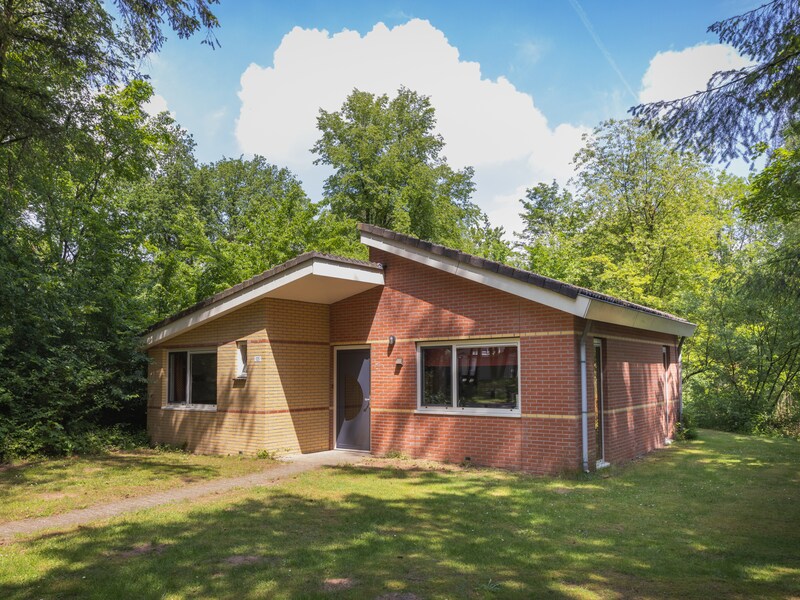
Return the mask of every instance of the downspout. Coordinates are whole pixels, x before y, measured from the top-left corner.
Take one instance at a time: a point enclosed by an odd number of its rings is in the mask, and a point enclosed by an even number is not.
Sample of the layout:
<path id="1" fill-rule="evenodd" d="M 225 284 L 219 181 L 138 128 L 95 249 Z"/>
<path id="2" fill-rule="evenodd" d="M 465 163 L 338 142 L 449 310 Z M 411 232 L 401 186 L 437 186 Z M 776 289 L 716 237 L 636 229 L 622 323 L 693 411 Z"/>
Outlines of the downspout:
<path id="1" fill-rule="evenodd" d="M 586 338 L 591 328 L 592 324 L 592 320 L 587 320 L 582 334 L 580 338 L 580 363 L 581 389 L 581 417 L 582 439 L 582 455 L 583 471 L 588 473 L 590 471 L 589 467 L 588 444 L 588 417 L 587 376 L 586 369 L 587 363 Z"/>
<path id="2" fill-rule="evenodd" d="M 678 409 L 678 421 L 682 422 L 683 418 L 683 406 L 682 383 L 682 347 L 686 339 L 686 336 L 681 336 L 679 342 L 677 349 L 678 377 L 679 408 Z"/>

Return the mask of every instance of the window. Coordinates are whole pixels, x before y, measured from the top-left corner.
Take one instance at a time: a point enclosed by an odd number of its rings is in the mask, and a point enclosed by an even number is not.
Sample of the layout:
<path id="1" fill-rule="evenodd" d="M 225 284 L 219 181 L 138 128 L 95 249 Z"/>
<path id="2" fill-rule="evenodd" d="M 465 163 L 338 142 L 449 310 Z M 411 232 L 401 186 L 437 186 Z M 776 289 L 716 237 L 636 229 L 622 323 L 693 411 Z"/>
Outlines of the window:
<path id="1" fill-rule="evenodd" d="M 216 405 L 216 390 L 217 356 L 215 351 L 187 351 L 170 352 L 168 362 L 168 403 L 174 405 Z"/>
<path id="2" fill-rule="evenodd" d="M 236 356 L 237 360 L 236 377 L 239 378 L 247 378 L 247 341 L 239 341 L 237 344 L 237 352 Z"/>
<path id="3" fill-rule="evenodd" d="M 457 411 L 465 414 L 510 413 L 519 414 L 519 343 L 515 342 L 495 342 L 447 344 L 441 343 L 418 345 L 419 380 L 419 410 Z"/>
<path id="4" fill-rule="evenodd" d="M 438 407 L 452 405 L 452 349 L 449 345 L 444 347 L 422 347 L 420 352 L 421 360 L 421 368 L 423 380 L 422 390 L 421 405 L 428 407 Z"/>

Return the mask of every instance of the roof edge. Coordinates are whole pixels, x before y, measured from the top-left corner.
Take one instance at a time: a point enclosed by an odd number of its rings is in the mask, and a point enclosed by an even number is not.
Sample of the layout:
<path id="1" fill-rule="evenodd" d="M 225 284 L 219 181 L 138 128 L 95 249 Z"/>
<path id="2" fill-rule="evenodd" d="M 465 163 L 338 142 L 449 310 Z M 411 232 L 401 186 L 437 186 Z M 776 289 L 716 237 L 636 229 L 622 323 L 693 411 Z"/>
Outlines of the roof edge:
<path id="1" fill-rule="evenodd" d="M 149 326 L 141 333 L 143 337 L 183 318 L 210 307 L 226 299 L 267 281 L 285 272 L 309 262 L 318 261 L 383 272 L 383 266 L 377 263 L 333 255 L 315 251 L 311 251 L 300 255 L 263 272 L 242 282 L 206 298 Z"/>
<path id="2" fill-rule="evenodd" d="M 409 253 L 405 257 L 549 306 L 576 316 L 687 337 L 693 335 L 697 325 L 669 313 L 620 299 L 615 297 L 476 256 L 411 236 L 369 224 L 359 223 L 362 243 L 396 254 Z M 485 273 L 485 282 L 475 272 Z M 533 288 L 539 288 L 542 292 L 536 293 Z M 521 289 L 520 285 L 526 286 L 527 290 Z M 427 260 L 419 260 L 424 255 Z"/>

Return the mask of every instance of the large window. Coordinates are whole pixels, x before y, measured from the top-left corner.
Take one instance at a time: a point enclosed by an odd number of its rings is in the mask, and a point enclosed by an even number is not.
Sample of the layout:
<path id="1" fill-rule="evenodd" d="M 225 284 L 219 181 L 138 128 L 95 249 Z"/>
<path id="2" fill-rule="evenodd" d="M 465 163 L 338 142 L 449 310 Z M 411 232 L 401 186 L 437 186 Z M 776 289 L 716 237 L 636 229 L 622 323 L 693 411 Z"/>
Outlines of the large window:
<path id="1" fill-rule="evenodd" d="M 217 356 L 215 351 L 187 351 L 170 352 L 168 363 L 168 403 L 172 405 L 216 405 Z"/>
<path id="2" fill-rule="evenodd" d="M 481 343 L 450 343 L 420 344 L 418 348 L 419 360 L 419 410 L 430 411 L 437 410 L 479 414 L 519 414 L 519 350 L 517 342 L 485 342 Z"/>

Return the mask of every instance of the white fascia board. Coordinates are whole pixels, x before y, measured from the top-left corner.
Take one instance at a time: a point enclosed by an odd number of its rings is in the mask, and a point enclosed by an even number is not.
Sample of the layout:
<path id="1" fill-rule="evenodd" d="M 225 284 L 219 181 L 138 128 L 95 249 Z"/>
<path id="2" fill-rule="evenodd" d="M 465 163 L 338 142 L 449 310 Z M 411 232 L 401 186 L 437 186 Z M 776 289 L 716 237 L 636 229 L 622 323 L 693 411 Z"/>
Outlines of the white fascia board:
<path id="1" fill-rule="evenodd" d="M 579 295 L 574 299 L 550 290 L 469 265 L 447 257 L 441 256 L 381 237 L 362 232 L 361 240 L 364 244 L 396 255 L 464 278 L 556 309 L 580 317 L 584 317 L 589 307 L 590 302 L 588 298 Z"/>
<path id="2" fill-rule="evenodd" d="M 383 285 L 383 273 L 367 266 L 345 265 L 324 259 L 314 258 L 225 298 L 213 304 L 165 325 L 149 333 L 144 336 L 144 349 L 149 348 L 194 328 L 200 325 L 267 296 L 273 291 L 288 284 L 308 276 L 317 275 L 379 285 Z"/>
<path id="3" fill-rule="evenodd" d="M 314 258 L 312 266 L 312 274 L 314 275 L 342 279 L 350 281 L 378 285 L 383 285 L 384 281 L 383 272 L 373 267 L 350 264 L 344 264 L 322 258 Z"/>
<path id="4" fill-rule="evenodd" d="M 664 317 L 634 309 L 616 305 L 593 298 L 585 318 L 595 321 L 617 324 L 630 327 L 680 336 L 691 337 L 696 329 L 696 325 L 691 323 L 678 321 Z"/>
<path id="5" fill-rule="evenodd" d="M 151 347 L 192 329 L 207 321 L 217 318 L 226 314 L 237 308 L 244 306 L 261 298 L 270 291 L 311 274 L 313 270 L 313 263 L 309 261 L 256 284 L 206 307 L 165 325 L 145 335 L 144 340 L 145 349 Z"/>

